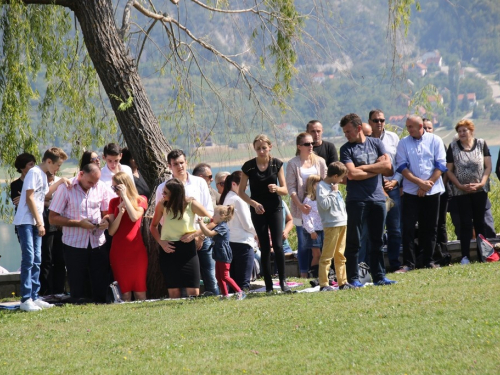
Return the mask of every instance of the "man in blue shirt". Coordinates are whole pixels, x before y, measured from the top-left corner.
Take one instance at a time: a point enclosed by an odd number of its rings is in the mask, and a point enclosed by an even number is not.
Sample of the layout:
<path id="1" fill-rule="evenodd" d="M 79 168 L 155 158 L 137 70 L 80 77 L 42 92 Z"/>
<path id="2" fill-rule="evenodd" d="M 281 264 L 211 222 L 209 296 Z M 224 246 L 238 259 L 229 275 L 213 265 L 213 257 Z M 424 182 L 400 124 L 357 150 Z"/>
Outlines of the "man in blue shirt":
<path id="1" fill-rule="evenodd" d="M 397 148 L 396 159 L 397 172 L 404 176 L 403 187 L 403 265 L 400 272 L 406 272 L 418 267 L 431 268 L 438 267 L 433 263 L 432 258 L 436 243 L 440 196 L 445 190 L 441 176 L 446 170 L 445 149 L 441 138 L 424 130 L 422 117 L 411 115 L 406 119 L 406 125 L 409 135 L 400 141 Z M 419 222 L 419 243 L 422 253 L 422 264 L 417 264 L 415 250 L 415 224 Z"/>
<path id="2" fill-rule="evenodd" d="M 386 196 L 383 189 L 382 176 L 393 176 L 393 171 L 390 159 L 380 139 L 366 137 L 363 132 L 361 118 L 352 112 L 341 119 L 340 125 L 348 141 L 340 148 L 340 158 L 347 168 L 347 195 L 346 199 L 347 223 L 346 246 L 345 252 L 347 277 L 349 283 L 356 287 L 364 286 L 359 280 L 358 257 L 360 246 L 360 237 L 364 226 L 368 226 L 370 246 L 370 269 L 374 285 L 387 285 L 395 283 L 385 277 L 384 257 L 382 252 L 383 242 L 382 238 L 383 234 L 386 214 Z"/>

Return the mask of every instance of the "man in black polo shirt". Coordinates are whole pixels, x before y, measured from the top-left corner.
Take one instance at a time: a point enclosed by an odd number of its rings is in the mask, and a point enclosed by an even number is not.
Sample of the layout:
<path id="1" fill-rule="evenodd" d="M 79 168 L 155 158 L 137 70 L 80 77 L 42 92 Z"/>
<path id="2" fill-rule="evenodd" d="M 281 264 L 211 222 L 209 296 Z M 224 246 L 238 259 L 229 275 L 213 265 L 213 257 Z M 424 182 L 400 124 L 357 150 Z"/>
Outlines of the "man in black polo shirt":
<path id="1" fill-rule="evenodd" d="M 313 150 L 317 155 L 322 157 L 325 161 L 327 166 L 331 163 L 338 160 L 338 154 L 335 146 L 332 142 L 322 141 L 323 127 L 320 121 L 316 120 L 310 120 L 306 127 L 306 132 L 311 134 L 314 143 Z"/>

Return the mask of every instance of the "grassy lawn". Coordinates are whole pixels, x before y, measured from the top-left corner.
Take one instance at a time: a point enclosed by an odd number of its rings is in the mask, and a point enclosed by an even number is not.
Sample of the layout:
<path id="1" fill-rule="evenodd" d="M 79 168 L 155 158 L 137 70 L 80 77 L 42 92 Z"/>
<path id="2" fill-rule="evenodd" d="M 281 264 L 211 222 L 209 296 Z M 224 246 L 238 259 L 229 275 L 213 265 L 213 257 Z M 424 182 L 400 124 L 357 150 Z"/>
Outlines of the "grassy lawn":
<path id="1" fill-rule="evenodd" d="M 167 301 L 137 304 L 97 306 L 64 306 L 36 313 L 0 312 L 0 372 L 4 374 L 19 373 L 155 373 L 294 374 L 298 373 L 339 374 L 500 374 L 500 330 L 499 311 L 500 263 L 465 266 L 454 266 L 436 270 L 415 271 L 405 275 L 392 275 L 400 283 L 390 287 L 368 287 L 362 290 L 321 293 L 266 296 L 253 294 L 243 301 L 221 301 L 211 298 L 188 301 Z"/>

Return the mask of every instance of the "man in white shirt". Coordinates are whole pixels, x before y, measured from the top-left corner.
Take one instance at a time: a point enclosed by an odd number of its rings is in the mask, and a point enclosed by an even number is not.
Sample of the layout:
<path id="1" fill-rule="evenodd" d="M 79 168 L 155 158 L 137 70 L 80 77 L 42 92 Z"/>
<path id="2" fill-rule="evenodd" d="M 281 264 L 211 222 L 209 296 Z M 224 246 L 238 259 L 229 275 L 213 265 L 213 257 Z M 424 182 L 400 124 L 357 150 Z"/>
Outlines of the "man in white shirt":
<path id="1" fill-rule="evenodd" d="M 110 199 L 118 196 L 111 187 L 112 183 L 112 178 L 116 173 L 121 172 L 125 172 L 131 179 L 135 185 L 134 178 L 131 168 L 129 166 L 120 164 L 120 161 L 122 157 L 121 149 L 119 145 L 115 143 L 110 143 L 104 147 L 103 153 L 103 157 L 106 163 L 106 164 L 101 170 L 101 175 L 100 180 L 104 182 L 109 191 Z"/>
<path id="2" fill-rule="evenodd" d="M 167 156 L 168 165 L 172 173 L 172 178 L 176 178 L 184 183 L 186 197 L 192 197 L 203 205 L 212 216 L 214 212 L 214 209 L 207 183 L 203 178 L 191 175 L 187 170 L 188 167 L 185 154 L 182 150 L 177 149 L 171 151 Z M 196 241 L 202 279 L 204 283 L 205 291 L 212 293 L 216 296 L 219 292 L 215 275 L 215 263 L 212 258 L 211 239 L 200 236 Z M 167 180 L 159 185 L 156 190 L 156 202 L 162 201 L 162 193 Z M 163 225 L 163 217 L 160 223 Z"/>
<path id="3" fill-rule="evenodd" d="M 403 177 L 400 173 L 395 172 L 393 176 L 387 177 L 383 177 L 383 187 L 388 196 L 392 199 L 394 205 L 387 213 L 385 225 L 387 232 L 387 253 L 390 266 L 393 271 L 400 269 L 401 264 L 399 260 L 400 249 L 402 241 L 400 225 L 401 217 L 401 201 L 399 188 Z M 393 166 L 395 162 L 397 148 L 399 141 L 399 136 L 395 133 L 385 129 L 386 120 L 383 112 L 379 109 L 375 109 L 369 112 L 369 124 L 372 130 L 371 137 L 380 139 L 385 147 L 386 151 L 390 158 Z"/>
<path id="4" fill-rule="evenodd" d="M 25 177 L 17 211 L 13 223 L 16 227 L 20 242 L 22 252 L 20 281 L 21 297 L 20 309 L 29 312 L 49 308 L 54 306 L 39 298 L 38 294 L 40 287 L 41 241 L 46 232 L 43 219 L 44 204 L 46 196 L 51 196 L 61 183 L 69 184 L 69 180 L 63 178 L 49 187 L 46 174 L 48 172 L 55 174 L 67 157 L 62 149 L 54 147 L 45 152 L 41 164 L 30 169 Z"/>

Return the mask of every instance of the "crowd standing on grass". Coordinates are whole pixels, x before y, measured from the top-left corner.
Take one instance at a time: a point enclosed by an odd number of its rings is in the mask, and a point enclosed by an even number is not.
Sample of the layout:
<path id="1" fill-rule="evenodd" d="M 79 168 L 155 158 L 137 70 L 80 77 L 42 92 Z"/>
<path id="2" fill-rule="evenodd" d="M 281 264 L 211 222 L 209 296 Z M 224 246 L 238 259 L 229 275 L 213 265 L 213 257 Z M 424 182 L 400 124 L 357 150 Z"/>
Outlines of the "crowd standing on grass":
<path id="1" fill-rule="evenodd" d="M 347 140 L 338 153 L 333 144 L 323 140 L 323 126 L 319 120 L 311 120 L 296 138 L 296 156 L 287 162 L 286 172 L 282 161 L 271 155 L 273 144 L 265 134 L 256 135 L 252 145 L 257 156 L 245 162 L 239 171 L 213 174 L 210 164 L 200 163 L 189 174 L 186 156 L 182 150 L 172 150 L 166 157 L 172 176 L 156 187 L 154 215 L 149 230 L 158 244 L 159 264 L 170 298 L 199 295 L 201 278 L 207 295 L 220 295 L 226 299 L 233 291 L 238 299 L 244 299 L 249 288 L 259 246 L 266 293 L 273 293 L 271 259 L 279 278 L 279 288 L 286 293 L 292 292 L 286 282 L 284 249 L 289 252 L 288 235 L 294 225 L 297 233 L 300 277 L 316 278 L 321 291 L 361 288 L 360 264 L 367 262 L 374 285 L 390 285 L 396 282 L 386 277 L 383 247 L 387 248 L 390 272 L 405 273 L 417 268 L 434 268 L 450 264 L 451 257 L 446 248 L 446 212 L 450 212 L 462 250 L 461 265 L 470 264 L 470 242 L 474 235 L 496 236 L 488 193 L 492 168 L 491 155 L 485 140 L 474 137 L 474 122 L 462 119 L 455 127 L 457 135 L 448 147 L 434 133 L 432 121 L 411 114 L 405 121 L 409 135 L 401 139 L 387 128 L 383 110 L 375 109 L 368 113 L 368 123 L 363 123 L 360 116 L 350 113 L 341 118 L 340 125 Z M 21 176 L 11 184 L 11 198 L 16 210 L 14 222 L 21 248 L 21 311 L 35 311 L 53 306 L 38 296 L 63 292 L 67 273 L 72 303 L 105 302 L 110 281 L 117 281 L 125 301 L 147 299 L 148 254 L 140 230 L 151 192 L 141 175 L 133 157 L 134 152 L 111 142 L 103 150 L 104 168 L 98 152 L 84 151 L 77 175 L 70 180 L 54 176 L 67 157 L 63 150 L 54 147 L 46 151 L 39 166 L 33 154 L 23 153 L 16 158 L 15 167 Z M 291 212 L 281 198 L 290 195 Z M 339 189 L 339 184 L 346 184 L 345 198 Z M 337 282 L 330 276 L 332 261 Z M 495 172 L 500 176 L 500 165 L 497 161 Z M 485 261 L 478 249 L 478 261 Z"/>

